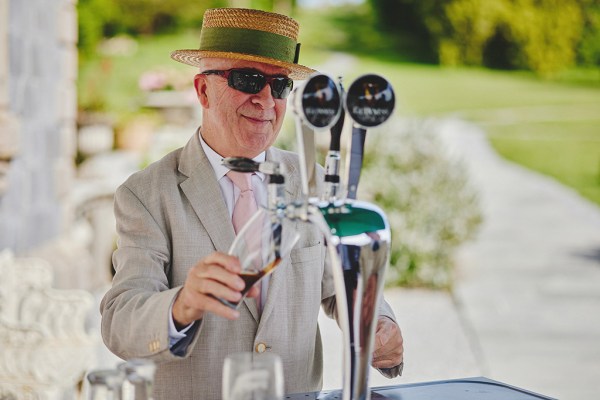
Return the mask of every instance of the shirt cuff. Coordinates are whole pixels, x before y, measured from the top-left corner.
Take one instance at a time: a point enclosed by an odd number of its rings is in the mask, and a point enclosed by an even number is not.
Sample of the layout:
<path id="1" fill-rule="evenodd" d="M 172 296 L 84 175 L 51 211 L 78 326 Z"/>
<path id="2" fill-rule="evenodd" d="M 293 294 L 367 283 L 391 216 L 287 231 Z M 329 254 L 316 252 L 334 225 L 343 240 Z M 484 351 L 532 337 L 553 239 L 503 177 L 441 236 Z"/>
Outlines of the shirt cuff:
<path id="1" fill-rule="evenodd" d="M 181 330 L 179 332 L 175 326 L 173 318 L 172 310 L 173 308 L 173 304 L 170 305 L 169 312 L 168 324 L 169 344 L 170 349 L 182 339 L 187 337 L 187 333 L 194 325 L 196 321 L 193 322 Z"/>

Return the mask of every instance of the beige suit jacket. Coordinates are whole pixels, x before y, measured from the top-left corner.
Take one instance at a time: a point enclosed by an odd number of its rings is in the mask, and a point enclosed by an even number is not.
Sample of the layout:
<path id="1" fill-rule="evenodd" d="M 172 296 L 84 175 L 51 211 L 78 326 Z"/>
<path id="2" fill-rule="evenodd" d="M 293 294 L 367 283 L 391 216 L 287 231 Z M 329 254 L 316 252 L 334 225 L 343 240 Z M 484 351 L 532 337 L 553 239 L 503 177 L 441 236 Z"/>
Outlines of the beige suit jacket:
<path id="1" fill-rule="evenodd" d="M 260 319 L 254 299 L 246 299 L 239 308 L 240 318 L 233 322 L 211 314 L 205 315 L 184 354 L 175 356 L 169 348 L 168 322 L 170 306 L 185 280 L 189 269 L 204 257 L 215 251 L 227 252 L 235 236 L 223 196 L 213 170 L 201 147 L 198 135 L 194 134 L 186 146 L 169 154 L 162 159 L 130 177 L 117 191 L 115 197 L 115 212 L 119 238 L 113 261 L 116 272 L 111 289 L 106 294 L 101 304 L 103 339 L 110 350 L 123 359 L 147 357 L 158 363 L 155 385 L 155 399 L 221 399 L 221 379 L 223 359 L 230 353 L 244 351 L 251 352 L 265 344 L 267 350 L 282 356 L 286 393 L 320 390 L 322 383 L 322 346 L 317 320 L 321 302 L 329 316 L 335 312 L 334 287 L 329 269 L 324 262 L 325 252 L 322 236 L 310 225 L 299 222 L 296 226 L 302 236 L 288 259 L 282 262 L 271 276 L 266 302 Z M 299 198 L 301 188 L 298 158 L 295 154 L 272 148 L 267 151 L 267 159 L 280 162 L 285 166 L 289 199 Z M 385 303 L 380 313 L 394 319 L 391 309 Z"/>

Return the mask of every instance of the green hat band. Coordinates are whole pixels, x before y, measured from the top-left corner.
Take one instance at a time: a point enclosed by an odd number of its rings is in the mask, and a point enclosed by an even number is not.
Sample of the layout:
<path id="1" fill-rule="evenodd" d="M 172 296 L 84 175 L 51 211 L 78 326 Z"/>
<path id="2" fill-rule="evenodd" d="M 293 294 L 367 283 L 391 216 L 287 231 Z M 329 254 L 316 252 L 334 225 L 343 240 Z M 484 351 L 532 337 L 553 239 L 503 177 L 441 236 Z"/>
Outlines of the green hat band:
<path id="1" fill-rule="evenodd" d="M 204 27 L 201 32 L 200 45 L 199 51 L 230 52 L 248 54 L 275 59 L 289 63 L 297 63 L 298 59 L 299 45 L 292 39 L 288 37 L 274 33 L 257 30 L 238 28 L 217 27 L 209 28 Z"/>

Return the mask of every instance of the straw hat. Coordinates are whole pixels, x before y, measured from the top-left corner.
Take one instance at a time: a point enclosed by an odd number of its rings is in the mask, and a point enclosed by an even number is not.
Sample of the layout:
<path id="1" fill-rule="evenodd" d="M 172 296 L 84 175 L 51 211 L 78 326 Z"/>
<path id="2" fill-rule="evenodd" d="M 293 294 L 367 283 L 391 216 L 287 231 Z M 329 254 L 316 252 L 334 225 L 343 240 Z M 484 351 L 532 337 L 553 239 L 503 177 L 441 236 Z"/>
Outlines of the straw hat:
<path id="1" fill-rule="evenodd" d="M 264 63 L 290 69 L 290 79 L 305 79 L 315 70 L 298 64 L 300 45 L 297 41 L 299 25 L 294 19 L 283 15 L 256 10 L 237 8 L 217 8 L 206 10 L 203 20 L 199 50 L 177 50 L 171 53 L 171 58 L 182 63 L 198 67 L 201 58 L 224 58 L 245 60 Z"/>

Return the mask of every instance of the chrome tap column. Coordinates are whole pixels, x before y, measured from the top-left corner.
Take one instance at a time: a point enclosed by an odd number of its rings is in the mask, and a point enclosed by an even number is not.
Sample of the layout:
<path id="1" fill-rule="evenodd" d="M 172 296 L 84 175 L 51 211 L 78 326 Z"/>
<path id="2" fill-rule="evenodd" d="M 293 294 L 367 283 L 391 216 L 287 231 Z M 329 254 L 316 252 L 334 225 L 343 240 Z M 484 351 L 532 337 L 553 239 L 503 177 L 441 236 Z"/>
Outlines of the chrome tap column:
<path id="1" fill-rule="evenodd" d="M 388 221 L 382 210 L 370 203 L 355 201 L 322 208 L 326 222 L 339 240 L 337 250 L 343 272 L 345 299 L 348 312 L 348 338 L 344 345 L 349 347 L 350 369 L 348 383 L 343 389 L 345 399 L 370 399 L 370 394 L 368 381 L 379 307 L 382 296 L 386 270 L 389 260 L 391 237 Z M 346 397 L 346 392 L 351 393 Z"/>
<path id="2" fill-rule="evenodd" d="M 337 234 L 341 237 L 340 249 L 341 261 L 343 267 L 351 330 L 352 372 L 352 399 L 369 400 L 370 396 L 368 380 L 373 351 L 379 304 L 381 299 L 385 280 L 385 272 L 388 264 L 391 247 L 391 233 L 387 218 L 383 211 L 373 204 L 349 200 L 357 197 L 358 185 L 364 157 L 364 146 L 367 129 L 380 125 L 391 116 L 395 103 L 395 96 L 391 86 L 387 80 L 377 75 L 371 74 L 360 77 L 351 84 L 345 97 L 346 114 L 353 120 L 351 143 L 347 164 L 347 195 L 346 206 L 351 209 L 350 216 L 339 219 L 332 215 L 328 220 L 330 226 L 338 232 L 345 228 L 351 231 Z"/>
<path id="3" fill-rule="evenodd" d="M 297 89 L 294 94 L 293 108 L 296 116 L 299 151 L 301 157 L 303 184 L 309 220 L 321 228 L 326 238 L 331 258 L 335 284 L 339 323 L 344 336 L 343 400 L 370 400 L 368 380 L 380 300 L 382 296 L 386 268 L 389 261 L 391 234 L 386 216 L 381 209 L 372 204 L 355 200 L 363 157 L 366 128 L 377 126 L 389 118 L 394 106 L 394 95 L 388 81 L 376 75 L 365 75 L 354 82 L 346 95 L 328 76 L 319 74 L 310 78 L 303 87 Z M 335 111 L 337 97 L 345 98 L 346 113 L 353 119 L 352 145 L 349 152 L 347 185 L 349 198 L 340 200 L 337 196 L 340 191 L 339 177 L 340 141 L 344 119 L 332 120 L 336 114 L 343 115 L 341 111 Z M 331 127 L 331 143 L 327 159 L 325 183 L 326 190 L 321 201 L 311 198 L 314 175 L 314 130 L 324 130 Z M 315 215 L 315 208 L 320 211 L 320 215 Z M 335 96 L 336 89 L 343 93 Z"/>

